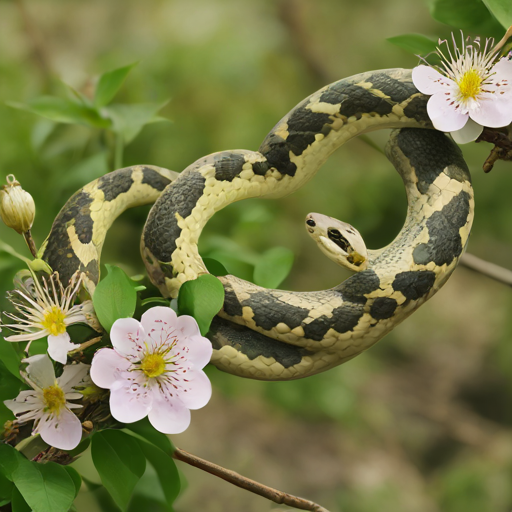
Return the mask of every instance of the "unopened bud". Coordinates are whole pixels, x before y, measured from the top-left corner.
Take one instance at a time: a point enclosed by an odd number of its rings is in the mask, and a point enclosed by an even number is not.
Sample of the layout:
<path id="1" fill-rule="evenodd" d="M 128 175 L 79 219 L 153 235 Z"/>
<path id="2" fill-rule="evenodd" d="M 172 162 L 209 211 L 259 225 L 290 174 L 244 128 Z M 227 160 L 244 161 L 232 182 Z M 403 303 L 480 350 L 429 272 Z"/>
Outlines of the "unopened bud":
<path id="1" fill-rule="evenodd" d="M 23 234 L 30 230 L 34 220 L 35 214 L 35 204 L 31 195 L 22 188 L 19 182 L 15 178 L 13 174 L 7 175 L 7 184 L 0 188 L 0 217 L 7 226 L 15 230 L 20 234 Z"/>

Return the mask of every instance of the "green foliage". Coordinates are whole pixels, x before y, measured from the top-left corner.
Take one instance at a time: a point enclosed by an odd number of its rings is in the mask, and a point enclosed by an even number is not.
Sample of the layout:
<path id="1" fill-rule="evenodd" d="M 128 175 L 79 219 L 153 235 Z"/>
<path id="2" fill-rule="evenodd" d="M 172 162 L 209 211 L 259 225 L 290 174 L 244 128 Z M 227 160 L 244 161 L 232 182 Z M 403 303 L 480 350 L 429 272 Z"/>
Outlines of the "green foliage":
<path id="1" fill-rule="evenodd" d="M 95 92 L 93 104 L 97 107 L 103 107 L 110 103 L 115 96 L 122 85 L 131 69 L 137 65 L 137 62 L 129 65 L 107 72 L 100 76 Z"/>
<path id="2" fill-rule="evenodd" d="M 254 269 L 254 283 L 267 288 L 277 288 L 284 280 L 288 275 L 292 267 L 294 259 L 294 255 L 291 250 L 283 247 L 275 247 L 265 252 L 257 262 Z"/>
<path id="3" fill-rule="evenodd" d="M 215 276 L 224 276 L 228 274 L 229 273 L 227 269 L 218 261 L 212 258 L 208 258 L 204 257 L 203 261 L 209 272 Z"/>
<path id="4" fill-rule="evenodd" d="M 62 466 L 52 462 L 41 464 L 28 460 L 16 450 L 7 444 L 0 444 L 0 473 L 4 477 L 3 484 L 4 494 L 8 487 L 5 483 L 5 479 L 13 483 L 20 495 L 14 494 L 15 506 L 17 510 L 26 510 L 23 500 L 29 508 L 35 512 L 67 512 L 70 508 L 76 494 L 76 476 L 72 477 L 68 471 Z"/>
<path id="5" fill-rule="evenodd" d="M 156 446 L 145 441 L 138 441 L 141 449 L 148 462 L 152 465 L 156 472 L 165 497 L 166 503 L 170 510 L 172 510 L 172 506 L 180 491 L 180 481 L 178 471 L 173 459 L 161 449 Z"/>
<path id="6" fill-rule="evenodd" d="M 114 322 L 118 319 L 132 317 L 136 307 L 137 299 L 137 295 L 133 281 L 118 267 L 111 265 L 106 265 L 108 273 L 106 277 L 98 283 L 93 296 L 93 303 L 96 314 L 102 326 L 109 332 Z"/>
<path id="7" fill-rule="evenodd" d="M 171 457 L 174 449 L 168 436 L 159 432 L 152 426 L 147 418 L 143 418 L 145 419 L 126 425 L 126 428 L 154 445 Z"/>
<path id="8" fill-rule="evenodd" d="M 123 511 L 127 509 L 133 489 L 145 471 L 146 463 L 145 456 L 136 440 L 124 432 L 112 430 L 106 430 L 97 433 L 93 436 L 91 452 L 94 463 L 103 484 L 115 502 Z"/>
<path id="9" fill-rule="evenodd" d="M 387 38 L 387 41 L 413 54 L 418 54 L 424 56 L 436 50 L 437 42 L 421 34 L 405 34 L 403 35 Z"/>
<path id="10" fill-rule="evenodd" d="M 179 315 L 189 315 L 195 318 L 198 324 L 200 331 L 203 336 L 207 334 L 214 316 L 217 314 L 222 307 L 224 300 L 224 289 L 222 283 L 214 276 L 210 274 L 203 274 L 194 280 L 185 282 L 181 287 L 178 298 L 178 311 Z"/>
<path id="11" fill-rule="evenodd" d="M 504 28 L 508 29 L 512 24 L 512 3 L 508 0 L 483 0 L 483 2 Z"/>
<path id="12" fill-rule="evenodd" d="M 3 364 L 7 370 L 8 370 L 16 377 L 21 380 L 19 369 L 22 357 L 15 347 L 17 343 L 6 341 L 3 336 L 0 335 L 0 360 Z"/>
<path id="13" fill-rule="evenodd" d="M 122 85 L 135 63 L 106 72 L 100 76 L 92 99 L 66 85 L 70 98 L 65 98 L 54 96 L 39 96 L 25 103 L 11 101 L 6 103 L 10 107 L 29 112 L 37 115 L 56 123 L 83 125 L 95 130 L 105 131 L 114 135 L 112 147 L 115 168 L 122 167 L 122 158 L 124 146 L 132 141 L 146 125 L 167 120 L 156 115 L 168 102 L 154 103 L 110 104 Z M 54 129 L 51 125 L 44 125 L 44 130 L 34 138 L 34 145 L 39 148 Z"/>
<path id="14" fill-rule="evenodd" d="M 482 0 L 434 0 L 431 4 L 431 16 L 438 21 L 459 29 L 474 31 L 481 35 L 494 36 L 502 33 L 502 28 L 493 16 L 494 10 L 490 12 Z M 501 4 L 499 0 L 495 4 Z"/>

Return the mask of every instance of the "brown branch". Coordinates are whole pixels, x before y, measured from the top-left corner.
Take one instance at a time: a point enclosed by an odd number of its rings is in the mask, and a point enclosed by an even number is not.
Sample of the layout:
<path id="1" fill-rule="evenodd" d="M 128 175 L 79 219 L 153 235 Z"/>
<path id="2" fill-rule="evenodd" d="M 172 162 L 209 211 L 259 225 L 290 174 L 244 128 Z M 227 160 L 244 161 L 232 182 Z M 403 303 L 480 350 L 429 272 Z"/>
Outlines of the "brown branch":
<path id="1" fill-rule="evenodd" d="M 483 131 L 476 141 L 477 143 L 484 141 L 495 145 L 493 149 L 492 149 L 483 166 L 483 170 L 487 173 L 491 171 L 496 161 L 499 160 L 512 161 L 512 140 L 510 136 L 510 133 L 507 127 L 497 129 L 485 127 Z"/>
<path id="2" fill-rule="evenodd" d="M 300 498 L 266 486 L 260 483 L 245 477 L 237 473 L 205 460 L 198 457 L 176 447 L 172 457 L 209 473 L 223 479 L 232 484 L 268 499 L 278 504 L 282 504 L 303 510 L 315 512 L 328 512 L 326 509 L 311 501 Z"/>
<path id="3" fill-rule="evenodd" d="M 510 270 L 492 263 L 486 261 L 473 255 L 473 254 L 465 253 L 460 260 L 460 264 L 467 268 L 483 274 L 491 278 L 509 286 L 512 286 L 512 270 Z"/>

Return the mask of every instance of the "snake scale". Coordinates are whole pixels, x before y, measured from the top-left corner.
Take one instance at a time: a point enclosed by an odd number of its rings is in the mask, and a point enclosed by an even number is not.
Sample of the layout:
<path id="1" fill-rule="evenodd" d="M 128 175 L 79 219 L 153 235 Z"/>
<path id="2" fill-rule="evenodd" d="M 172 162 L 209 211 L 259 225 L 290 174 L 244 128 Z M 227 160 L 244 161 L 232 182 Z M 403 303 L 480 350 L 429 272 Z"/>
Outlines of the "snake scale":
<path id="1" fill-rule="evenodd" d="M 78 269 L 83 273 L 90 292 L 99 280 L 99 260 L 106 233 L 116 217 L 126 209 L 142 204 L 154 203 L 147 220 L 141 244 L 142 255 L 152 281 L 165 297 L 176 297 L 181 284 L 207 271 L 197 249 L 197 242 L 204 226 L 214 213 L 232 202 L 251 197 L 278 198 L 294 192 L 311 178 L 334 150 L 353 137 L 376 129 L 394 128 L 385 152 L 403 179 L 408 201 L 408 210 L 404 226 L 393 242 L 384 248 L 368 252 L 368 260 L 363 269 L 332 289 L 313 292 L 295 292 L 265 289 L 230 275 L 219 278 L 225 287 L 225 302 L 207 335 L 214 347 L 212 363 L 222 370 L 244 377 L 265 380 L 289 380 L 315 374 L 351 359 L 374 344 L 426 301 L 444 284 L 455 268 L 467 244 L 473 219 L 474 203 L 470 175 L 459 149 L 448 136 L 432 129 L 426 110 L 427 97 L 418 92 L 412 83 L 410 70 L 391 69 L 364 73 L 335 82 L 314 93 L 295 107 L 270 131 L 257 152 L 242 150 L 224 151 L 201 158 L 179 174 L 153 166 L 134 166 L 112 172 L 88 184 L 72 196 L 56 218 L 51 231 L 39 254 L 66 282 Z"/>

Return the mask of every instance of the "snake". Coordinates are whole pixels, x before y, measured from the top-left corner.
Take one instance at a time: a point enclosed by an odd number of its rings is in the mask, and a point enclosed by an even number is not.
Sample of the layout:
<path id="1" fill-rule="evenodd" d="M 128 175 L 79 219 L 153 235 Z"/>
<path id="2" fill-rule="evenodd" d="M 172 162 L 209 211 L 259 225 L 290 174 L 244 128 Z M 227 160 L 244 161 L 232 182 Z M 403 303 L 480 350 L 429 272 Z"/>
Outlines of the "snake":
<path id="1" fill-rule="evenodd" d="M 212 365 L 233 375 L 260 380 L 290 380 L 310 376 L 344 363 L 371 347 L 435 294 L 449 278 L 466 248 L 474 215 L 474 197 L 469 171 L 460 150 L 448 135 L 433 129 L 425 107 L 429 98 L 415 89 L 409 69 L 389 69 L 362 73 L 332 83 L 311 94 L 283 117 L 265 138 L 258 151 L 241 150 L 221 151 L 201 158 L 179 173 L 149 165 L 133 166 L 113 171 L 84 186 L 70 198 L 57 216 L 39 254 L 65 282 L 79 270 L 90 293 L 98 282 L 101 251 L 108 230 L 117 216 L 129 207 L 153 203 L 141 239 L 141 253 L 150 279 L 165 298 L 176 298 L 182 284 L 208 272 L 198 250 L 198 239 L 209 218 L 229 204 L 247 198 L 281 198 L 304 186 L 316 173 L 332 152 L 352 138 L 377 129 L 392 129 L 385 153 L 403 180 L 408 203 L 405 224 L 389 246 L 368 251 L 360 234 L 352 226 L 319 214 L 309 214 L 305 226 L 327 256 L 354 271 L 350 277 L 332 289 L 308 292 L 266 289 L 232 275 L 218 276 L 225 289 L 225 300 L 207 335 L 213 346 Z"/>

